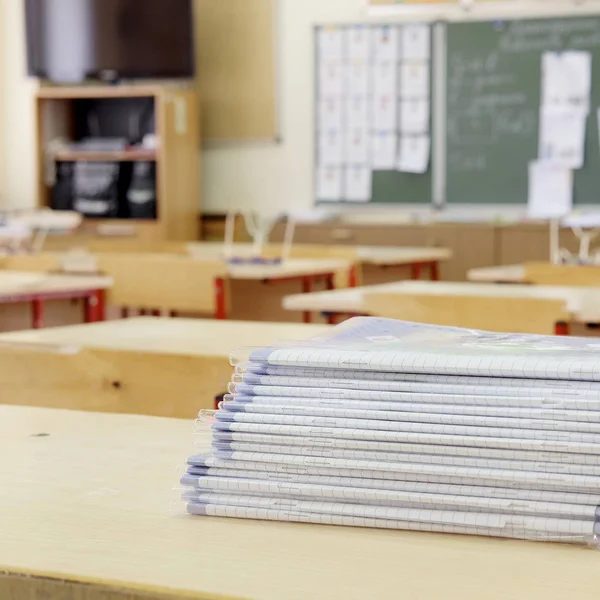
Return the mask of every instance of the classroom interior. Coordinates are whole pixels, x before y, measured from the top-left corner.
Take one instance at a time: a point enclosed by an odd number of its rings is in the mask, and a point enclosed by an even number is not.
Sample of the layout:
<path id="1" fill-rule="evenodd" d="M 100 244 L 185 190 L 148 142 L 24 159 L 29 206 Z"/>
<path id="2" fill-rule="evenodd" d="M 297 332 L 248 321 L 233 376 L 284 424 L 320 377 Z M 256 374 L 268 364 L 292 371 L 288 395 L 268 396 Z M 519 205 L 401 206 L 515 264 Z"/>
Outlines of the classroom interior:
<path id="1" fill-rule="evenodd" d="M 600 321 L 600 0 L 0 0 L 0 477 L 0 599 L 117 600 L 356 598 L 420 598 L 585 600 L 597 597 L 600 536 Z"/>

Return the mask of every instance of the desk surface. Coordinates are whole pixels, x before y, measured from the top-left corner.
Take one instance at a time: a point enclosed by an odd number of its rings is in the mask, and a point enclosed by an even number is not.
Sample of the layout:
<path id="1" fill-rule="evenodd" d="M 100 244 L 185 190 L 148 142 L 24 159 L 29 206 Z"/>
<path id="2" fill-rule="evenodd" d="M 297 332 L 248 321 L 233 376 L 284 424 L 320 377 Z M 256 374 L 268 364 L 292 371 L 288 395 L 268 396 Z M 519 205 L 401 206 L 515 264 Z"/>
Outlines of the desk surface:
<path id="1" fill-rule="evenodd" d="M 97 276 L 87 276 L 53 275 L 45 273 L 10 271 L 0 271 L 0 298 L 12 297 L 21 295 L 25 296 L 39 294 L 51 294 L 90 290 L 107 289 L 111 287 L 112 281 L 109 277 Z"/>
<path id="2" fill-rule="evenodd" d="M 473 282 L 488 283 L 526 283 L 526 269 L 524 265 L 505 265 L 503 266 L 489 267 L 472 269 L 468 271 L 467 276 L 468 280 Z"/>
<path id="3" fill-rule="evenodd" d="M 313 324 L 279 323 L 206 320 L 198 319 L 176 319 L 145 317 L 39 330 L 24 331 L 0 334 L 0 345 L 7 343 L 24 343 L 29 344 L 97 348 L 116 350 L 128 350 L 140 352 L 155 352 L 201 356 L 220 356 L 227 357 L 232 349 L 247 345 L 256 346 L 269 344 L 278 339 L 298 340 L 321 334 L 330 326 Z"/>
<path id="4" fill-rule="evenodd" d="M 284 309 L 298 311 L 333 312 L 352 314 L 364 313 L 364 297 L 367 292 L 380 291 L 401 294 L 424 294 L 457 296 L 466 295 L 506 298 L 531 298 L 564 300 L 567 310 L 571 312 L 574 319 L 583 322 L 600 322 L 600 291 L 594 291 L 589 288 L 563 287 L 556 286 L 504 285 L 489 283 L 463 283 L 416 281 L 403 281 L 377 285 L 287 296 L 283 301 Z"/>
<path id="5" fill-rule="evenodd" d="M 534 600 L 597 600 L 600 552 L 564 545 L 521 542 L 481 538 L 267 522 L 187 517 L 173 490 L 179 476 L 174 465 L 181 465 L 191 450 L 191 422 L 184 420 L 0 406 L 0 476 L 4 484 L 0 489 L 0 571 L 35 576 L 20 581 L 41 596 L 49 578 L 89 583 L 86 599 L 96 600 L 107 587 L 141 592 L 144 600 L 162 592 L 161 598 L 214 598 L 217 593 L 227 597 L 261 600 L 324 598 L 353 600 L 397 598 L 399 588 L 405 598 L 473 600 L 504 600 L 511 598 Z"/>
<path id="6" fill-rule="evenodd" d="M 280 264 L 236 264 L 228 265 L 228 274 L 231 279 L 250 280 L 281 279 L 285 278 L 318 275 L 331 274 L 351 267 L 351 261 L 340 259 L 290 259 Z"/>
<path id="7" fill-rule="evenodd" d="M 358 260 L 363 263 L 379 265 L 406 265 L 414 263 L 449 260 L 452 256 L 452 251 L 446 248 L 424 247 L 378 246 L 333 246 L 332 249 L 345 249 L 349 252 L 355 252 Z M 188 243 L 188 250 L 191 256 L 204 259 L 212 259 L 223 258 L 225 246 L 219 242 Z M 248 243 L 236 243 L 233 247 L 234 254 L 242 256 L 251 256 L 253 252 L 253 245 Z M 304 245 L 296 245 L 292 247 L 301 250 Z M 306 245 L 309 249 L 312 245 Z"/>

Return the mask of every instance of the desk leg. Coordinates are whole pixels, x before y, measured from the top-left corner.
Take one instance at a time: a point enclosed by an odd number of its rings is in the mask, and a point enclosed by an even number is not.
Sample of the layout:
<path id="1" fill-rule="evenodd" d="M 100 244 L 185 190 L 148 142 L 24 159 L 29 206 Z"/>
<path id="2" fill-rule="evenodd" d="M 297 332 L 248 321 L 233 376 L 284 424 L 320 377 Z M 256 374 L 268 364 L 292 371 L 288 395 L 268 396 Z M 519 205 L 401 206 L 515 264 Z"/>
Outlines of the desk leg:
<path id="1" fill-rule="evenodd" d="M 313 282 L 311 276 L 306 276 L 302 278 L 303 293 L 310 293 L 312 290 L 312 284 Z M 311 311 L 303 311 L 303 323 L 311 323 L 312 319 Z"/>
<path id="2" fill-rule="evenodd" d="M 31 304 L 32 310 L 32 324 L 34 329 L 40 329 L 44 328 L 44 302 L 39 299 L 34 299 Z"/>
<path id="3" fill-rule="evenodd" d="M 434 261 L 430 263 L 430 276 L 431 280 L 435 281 L 439 281 L 439 263 L 436 261 Z"/>
<path id="4" fill-rule="evenodd" d="M 421 277 L 422 264 L 420 263 L 414 263 L 412 264 L 412 268 L 411 279 L 414 280 L 419 280 Z"/>
<path id="5" fill-rule="evenodd" d="M 357 287 L 358 283 L 357 269 L 357 265 L 353 265 L 350 269 L 349 274 L 349 287 L 354 288 L 352 287 Z"/>
<path id="6" fill-rule="evenodd" d="M 96 290 L 86 297 L 84 301 L 84 322 L 89 323 L 104 321 L 105 319 L 105 309 L 104 290 Z"/>
<path id="7" fill-rule="evenodd" d="M 335 274 L 332 273 L 325 276 L 326 289 L 329 290 L 334 290 L 335 288 Z"/>
<path id="8" fill-rule="evenodd" d="M 567 336 L 570 334 L 569 329 L 569 324 L 564 322 L 560 322 L 555 324 L 555 335 L 560 336 Z"/>
<path id="9" fill-rule="evenodd" d="M 129 310 L 127 307 L 123 307 L 121 310 L 121 317 L 122 319 L 126 319 L 129 318 Z"/>
<path id="10" fill-rule="evenodd" d="M 223 278 L 216 278 L 215 281 L 215 318 L 221 320 L 227 319 L 226 301 L 225 292 L 225 282 Z"/>

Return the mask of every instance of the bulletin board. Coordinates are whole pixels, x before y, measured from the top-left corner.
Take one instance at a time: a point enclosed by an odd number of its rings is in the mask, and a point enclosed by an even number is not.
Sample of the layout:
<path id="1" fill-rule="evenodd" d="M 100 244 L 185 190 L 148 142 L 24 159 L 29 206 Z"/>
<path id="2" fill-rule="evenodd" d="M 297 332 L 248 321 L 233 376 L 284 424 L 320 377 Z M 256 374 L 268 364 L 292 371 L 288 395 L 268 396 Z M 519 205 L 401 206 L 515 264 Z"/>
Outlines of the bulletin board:
<path id="1" fill-rule="evenodd" d="M 196 64 L 197 80 L 201 101 L 201 134 L 204 141 L 221 142 L 260 140 L 276 140 L 279 134 L 277 70 L 278 40 L 278 0 L 195 0 Z"/>
<path id="2" fill-rule="evenodd" d="M 392 25 L 319 26 L 315 31 L 315 199 L 318 204 L 340 203 L 349 204 L 427 204 L 432 202 L 433 184 L 431 164 L 432 27 L 428 24 Z"/>

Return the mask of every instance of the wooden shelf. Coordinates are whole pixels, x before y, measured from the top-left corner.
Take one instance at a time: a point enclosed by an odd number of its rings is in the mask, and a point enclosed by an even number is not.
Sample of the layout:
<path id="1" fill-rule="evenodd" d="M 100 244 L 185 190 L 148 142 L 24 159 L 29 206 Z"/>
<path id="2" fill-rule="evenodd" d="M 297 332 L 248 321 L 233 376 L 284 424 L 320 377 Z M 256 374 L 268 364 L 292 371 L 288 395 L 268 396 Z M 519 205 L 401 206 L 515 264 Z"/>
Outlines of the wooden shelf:
<path id="1" fill-rule="evenodd" d="M 77 161 L 112 162 L 123 162 L 152 161 L 156 161 L 156 151 L 152 150 L 136 150 L 114 151 L 96 151 L 74 150 L 66 150 L 55 153 L 54 157 L 56 161 L 66 161 L 70 162 Z"/>

